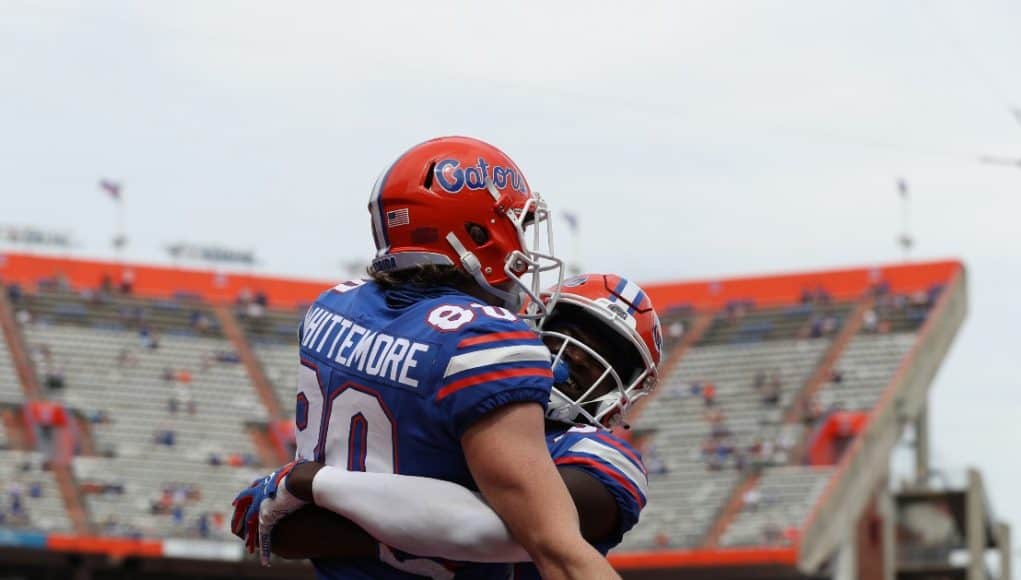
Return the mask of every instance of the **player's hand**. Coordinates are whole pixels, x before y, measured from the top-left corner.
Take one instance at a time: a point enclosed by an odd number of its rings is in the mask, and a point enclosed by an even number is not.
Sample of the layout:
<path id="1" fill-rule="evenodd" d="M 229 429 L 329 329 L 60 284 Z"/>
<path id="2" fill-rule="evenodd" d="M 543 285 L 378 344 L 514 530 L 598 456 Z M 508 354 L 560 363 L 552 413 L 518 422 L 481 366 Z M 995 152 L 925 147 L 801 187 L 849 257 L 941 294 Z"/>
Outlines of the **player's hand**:
<path id="1" fill-rule="evenodd" d="M 253 554 L 257 546 L 260 550 L 260 559 L 263 565 L 269 565 L 271 550 L 271 534 L 273 526 L 282 518 L 304 506 L 306 502 L 298 499 L 289 492 L 284 484 L 284 480 L 295 467 L 304 461 L 297 460 L 287 464 L 278 470 L 263 478 L 255 480 L 252 485 L 238 494 L 232 503 L 234 510 L 231 522 L 231 529 L 234 534 L 245 541 L 247 551 Z"/>

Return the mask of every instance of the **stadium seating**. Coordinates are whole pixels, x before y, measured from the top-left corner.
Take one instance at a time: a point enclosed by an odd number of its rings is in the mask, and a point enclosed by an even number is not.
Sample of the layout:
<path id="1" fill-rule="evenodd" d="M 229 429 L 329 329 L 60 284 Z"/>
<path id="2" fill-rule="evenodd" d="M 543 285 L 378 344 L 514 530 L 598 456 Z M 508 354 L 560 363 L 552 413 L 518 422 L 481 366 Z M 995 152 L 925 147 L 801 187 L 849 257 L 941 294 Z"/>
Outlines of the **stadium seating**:
<path id="1" fill-rule="evenodd" d="M 820 404 L 825 408 L 837 407 L 852 411 L 872 409 L 883 389 L 889 382 L 904 356 L 915 343 L 916 334 L 908 331 L 894 334 L 860 334 L 855 337 L 845 350 L 835 366 L 842 375 L 840 382 L 828 382 L 819 394 Z"/>
<path id="2" fill-rule="evenodd" d="M 809 510 L 819 496 L 832 472 L 830 467 L 789 466 L 767 469 L 756 487 L 748 491 L 743 499 L 743 508 L 736 520 L 727 528 L 721 542 L 723 546 L 788 544 L 793 538 L 789 531 L 799 529 Z"/>
<path id="3" fill-rule="evenodd" d="M 806 517 L 832 498 L 833 452 L 823 426 L 836 424 L 827 414 L 839 411 L 871 411 L 920 341 L 918 333 L 940 288 L 871 297 L 863 283 L 831 300 L 815 282 L 800 284 L 777 276 L 762 283 L 769 307 L 758 306 L 726 283 L 693 283 L 662 312 L 667 371 L 650 403 L 634 421 L 635 436 L 652 460 L 647 508 L 619 551 L 681 549 L 681 554 L 747 548 L 804 549 Z M 45 398 L 57 401 L 87 420 L 94 454 L 72 459 L 72 472 L 93 532 L 105 536 L 144 537 L 233 560 L 240 558 L 237 543 L 226 533 L 226 521 L 232 496 L 267 468 L 258 464 L 253 440 L 278 443 L 280 420 L 286 421 L 293 409 L 298 326 L 306 289 L 270 309 L 268 300 L 238 300 L 224 292 L 215 297 L 215 309 L 197 292 L 158 298 L 68 290 L 66 285 L 52 284 L 20 296 L 21 331 Z M 66 473 L 22 468 L 25 458 L 38 467 L 43 455 L 4 450 L 7 434 L 0 428 L 0 494 L 9 481 L 32 492 L 16 525 L 23 529 L 62 532 L 82 532 L 73 494 L 59 495 L 57 480 L 68 490 Z M 0 335 L 0 403 L 17 410 L 25 401 L 5 343 Z M 282 417 L 255 389 L 248 375 L 268 377 L 283 410 Z M 225 308 L 230 303 L 243 335 L 239 338 Z M 855 280 L 872 280 L 872 271 L 853 273 Z M 246 340 L 263 372 L 251 366 Z M 801 288 L 816 288 L 807 297 L 797 295 Z M 223 542 L 192 542 L 199 537 Z"/>
<path id="4" fill-rule="evenodd" d="M 626 538 L 624 548 L 695 547 L 702 543 L 723 505 L 742 476 L 737 466 L 739 453 L 730 453 L 713 471 L 703 457 L 702 448 L 710 433 L 710 426 L 703 416 L 707 407 L 702 397 L 692 391 L 693 384 L 714 384 L 716 391 L 715 406 L 722 411 L 730 436 L 723 437 L 732 448 L 744 450 L 758 442 L 780 440 L 782 412 L 791 405 L 807 378 L 815 369 L 830 342 L 828 337 L 802 340 L 792 339 L 816 312 L 811 308 L 764 310 L 742 318 L 720 318 L 661 384 L 655 405 L 651 405 L 640 418 L 641 429 L 655 432 L 652 439 L 666 466 L 667 473 L 651 478 L 648 505 L 637 528 Z M 764 405 L 752 384 L 759 371 L 778 372 L 782 382 L 777 406 Z M 752 341 L 741 329 L 750 328 L 772 328 Z M 762 459 L 768 462 L 785 462 L 781 449 L 774 456 Z M 841 314 L 849 310 L 848 305 L 841 305 L 832 311 Z"/>
<path id="5" fill-rule="evenodd" d="M 798 529 L 832 472 L 829 468 L 789 465 L 789 451 L 812 432 L 799 423 L 780 424 L 781 418 L 797 401 L 799 392 L 831 344 L 828 337 L 798 339 L 810 325 L 830 315 L 841 321 L 852 310 L 848 304 L 818 307 L 804 306 L 748 312 L 738 317 L 722 313 L 703 337 L 663 382 L 654 404 L 639 419 L 641 428 L 655 433 L 651 440 L 666 467 L 666 474 L 651 477 L 649 502 L 636 529 L 626 537 L 622 550 L 671 547 L 696 548 L 706 543 L 711 528 L 748 473 L 762 472 L 761 480 L 750 489 L 751 497 L 760 496 L 756 505 L 745 504 L 718 538 L 723 547 L 790 543 L 789 531 Z M 891 321 L 884 334 L 860 331 L 844 349 L 834 365 L 841 380 L 826 382 L 816 396 L 821 412 L 871 409 L 914 343 L 927 311 L 926 307 L 880 309 L 880 319 Z M 723 461 L 707 470 L 701 447 L 711 429 L 702 416 L 707 407 L 703 399 L 692 392 L 691 385 L 709 382 L 716 387 L 716 407 L 722 411 L 729 432 L 727 447 L 735 449 Z M 776 408 L 766 408 L 752 385 L 755 372 L 779 369 L 784 382 Z M 740 452 L 767 442 L 768 457 L 738 459 Z"/>
<path id="6" fill-rule="evenodd" d="M 24 395 L 20 387 L 15 368 L 4 335 L 0 331 L 0 403 L 19 403 L 23 401 Z"/>
<path id="7" fill-rule="evenodd" d="M 43 469 L 43 456 L 38 452 L 0 451 L 0 491 L 3 500 L 0 504 L 0 527 L 9 527 L 50 532 L 70 532 L 70 525 L 64 505 L 51 472 Z M 19 496 L 22 506 L 20 515 L 14 512 L 12 504 L 14 495 Z"/>
<path id="8" fill-rule="evenodd" d="M 124 487 L 121 493 L 88 493 L 85 500 L 93 521 L 111 533 L 154 535 L 180 534 L 183 527 L 192 531 L 203 514 L 223 513 L 237 489 L 256 475 L 254 471 L 229 467 L 228 463 L 253 464 L 255 451 L 244 429 L 245 420 L 265 420 L 266 412 L 255 396 L 243 367 L 231 358 L 232 346 L 209 324 L 201 337 L 194 327 L 194 312 L 202 312 L 197 304 L 175 309 L 168 304 L 118 299 L 119 305 L 141 310 L 148 331 L 131 330 L 122 318 L 123 308 L 89 304 L 72 296 L 57 297 L 41 293 L 30 298 L 29 307 L 36 321 L 23 328 L 42 385 L 53 368 L 65 377 L 64 387 L 47 390 L 46 396 L 81 411 L 86 417 L 106 416 L 92 425 L 93 438 L 103 458 L 77 457 L 73 467 L 80 483 Z M 173 508 L 162 510 L 159 517 L 149 517 L 150 504 L 159 500 L 163 489 L 190 483 L 197 485 L 199 495 L 182 503 L 182 513 L 175 520 Z M 222 523 L 210 536 L 225 530 Z M 117 522 L 108 521 L 111 515 L 122 518 Z"/>

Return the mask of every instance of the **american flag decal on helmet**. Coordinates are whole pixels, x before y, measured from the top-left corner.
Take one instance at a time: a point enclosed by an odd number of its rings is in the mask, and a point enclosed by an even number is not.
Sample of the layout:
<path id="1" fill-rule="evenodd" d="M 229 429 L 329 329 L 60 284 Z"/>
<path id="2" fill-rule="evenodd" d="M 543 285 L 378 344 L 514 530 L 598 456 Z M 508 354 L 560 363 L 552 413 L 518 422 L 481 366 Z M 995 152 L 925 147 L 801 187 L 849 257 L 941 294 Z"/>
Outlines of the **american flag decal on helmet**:
<path id="1" fill-rule="evenodd" d="M 409 216 L 409 212 L 408 208 L 403 208 L 401 209 L 394 210 L 386 212 L 387 224 L 388 228 L 392 228 L 410 224 Z"/>

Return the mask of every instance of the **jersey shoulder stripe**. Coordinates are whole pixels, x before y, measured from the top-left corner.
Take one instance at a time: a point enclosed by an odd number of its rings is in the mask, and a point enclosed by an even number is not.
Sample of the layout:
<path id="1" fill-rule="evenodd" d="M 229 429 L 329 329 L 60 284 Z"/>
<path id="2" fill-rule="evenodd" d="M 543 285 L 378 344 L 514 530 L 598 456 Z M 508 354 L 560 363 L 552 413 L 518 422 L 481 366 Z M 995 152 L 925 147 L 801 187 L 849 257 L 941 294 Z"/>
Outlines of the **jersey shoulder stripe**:
<path id="1" fill-rule="evenodd" d="M 480 370 L 486 367 L 511 363 L 528 362 L 550 362 L 550 352 L 544 345 L 516 345 L 512 346 L 500 346 L 456 355 L 450 358 L 443 375 L 444 380 L 466 371 Z"/>
<path id="2" fill-rule="evenodd" d="M 552 371 L 548 364 L 541 367 L 525 367 L 496 370 L 469 376 L 450 382 L 438 390 L 436 397 L 437 402 L 457 392 L 470 387 L 491 382 L 516 378 L 537 377 L 552 380 Z"/>
<path id="3" fill-rule="evenodd" d="M 580 456 L 566 456 L 555 459 L 555 465 L 572 465 L 584 467 L 601 473 L 609 477 L 615 481 L 624 489 L 625 489 L 639 507 L 643 509 L 646 502 L 645 497 L 632 481 L 618 471 L 592 458 L 578 455 Z"/>
<path id="4" fill-rule="evenodd" d="M 634 463 L 618 449 L 607 445 L 592 438 L 583 438 L 572 444 L 566 453 L 570 455 L 581 454 L 587 455 L 611 466 L 629 479 L 639 491 L 645 496 L 648 486 L 645 470 Z"/>
<path id="5" fill-rule="evenodd" d="M 611 447 L 625 456 L 637 467 L 647 476 L 647 471 L 641 458 L 633 447 L 625 441 L 612 435 L 600 432 L 594 435 L 595 438 Z"/>
<path id="6" fill-rule="evenodd" d="M 458 349 L 464 349 L 492 343 L 515 341 L 535 341 L 537 337 L 535 332 L 529 330 L 527 331 L 499 332 L 472 337 L 460 341 L 457 346 Z"/>

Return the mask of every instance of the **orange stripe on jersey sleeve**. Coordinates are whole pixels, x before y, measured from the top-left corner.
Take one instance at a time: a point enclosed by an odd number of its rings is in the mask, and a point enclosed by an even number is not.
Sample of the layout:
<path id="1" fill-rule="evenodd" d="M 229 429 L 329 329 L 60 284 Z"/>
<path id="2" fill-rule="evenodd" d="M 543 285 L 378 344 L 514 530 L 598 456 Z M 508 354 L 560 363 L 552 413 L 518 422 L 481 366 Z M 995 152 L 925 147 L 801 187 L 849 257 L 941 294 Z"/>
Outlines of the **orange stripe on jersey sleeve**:
<path id="1" fill-rule="evenodd" d="M 436 400 L 440 400 L 463 389 L 473 386 L 489 382 L 510 378 L 534 376 L 537 377 L 552 378 L 552 370 L 545 368 L 520 368 L 516 369 L 508 369 L 489 372 L 465 378 L 455 381 L 440 389 L 437 393 Z"/>
<path id="2" fill-rule="evenodd" d="M 529 331 L 512 332 L 494 333 L 465 339 L 458 343 L 457 348 L 466 348 L 483 344 L 506 341 L 535 339 L 537 336 L 535 332 Z"/>
<path id="3" fill-rule="evenodd" d="M 579 465 L 586 466 L 604 473 L 612 478 L 622 485 L 635 500 L 641 509 L 645 507 L 645 499 L 633 482 L 616 470 L 595 460 L 589 458 L 576 456 L 558 458 L 554 461 L 556 465 Z"/>

